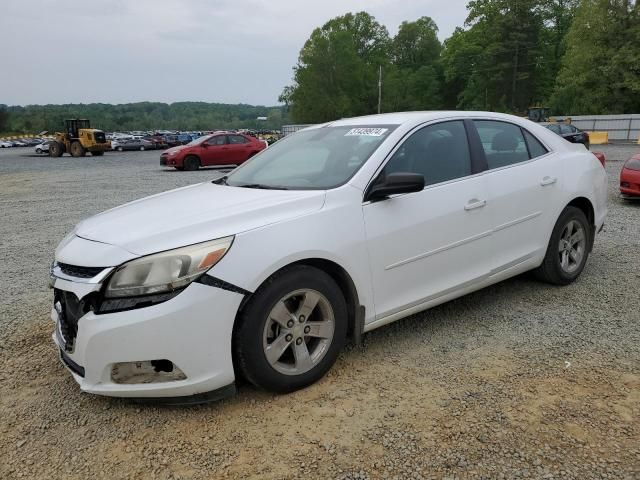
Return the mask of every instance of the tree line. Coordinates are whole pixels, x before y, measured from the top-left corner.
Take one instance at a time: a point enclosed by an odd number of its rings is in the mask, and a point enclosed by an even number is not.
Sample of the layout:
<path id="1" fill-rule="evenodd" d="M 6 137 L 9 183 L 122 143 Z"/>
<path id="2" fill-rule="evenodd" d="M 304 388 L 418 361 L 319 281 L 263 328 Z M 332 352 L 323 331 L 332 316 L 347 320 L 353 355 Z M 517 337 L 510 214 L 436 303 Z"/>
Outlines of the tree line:
<path id="1" fill-rule="evenodd" d="M 253 129 L 271 129 L 280 128 L 283 122 L 284 108 L 279 106 L 269 107 L 240 104 L 236 105 L 199 102 L 181 102 L 169 104 L 154 102 L 142 102 L 116 105 L 99 103 L 89 104 L 45 105 L 13 106 L 0 105 L 0 132 L 14 132 L 37 133 L 44 130 L 52 132 L 60 131 L 63 127 L 66 118 L 89 118 L 92 126 L 106 131 L 157 130 L 172 130 L 193 131 L 246 128 Z M 262 120 L 258 121 L 257 117 L 267 117 L 266 121 Z"/>
<path id="2" fill-rule="evenodd" d="M 558 115 L 625 113 L 640 113 L 640 6 L 632 0 L 472 0 L 467 4 L 468 14 L 464 27 L 458 28 L 441 44 L 436 23 L 428 16 L 402 23 L 394 37 L 367 12 L 351 13 L 337 17 L 314 30 L 300 51 L 298 62 L 294 67 L 293 84 L 284 88 L 279 100 L 286 105 L 293 121 L 304 123 L 316 123 L 343 117 L 376 113 L 378 106 L 378 86 L 379 68 L 383 71 L 382 111 L 453 109 L 501 111 L 522 114 L 531 106 L 545 106 Z"/>

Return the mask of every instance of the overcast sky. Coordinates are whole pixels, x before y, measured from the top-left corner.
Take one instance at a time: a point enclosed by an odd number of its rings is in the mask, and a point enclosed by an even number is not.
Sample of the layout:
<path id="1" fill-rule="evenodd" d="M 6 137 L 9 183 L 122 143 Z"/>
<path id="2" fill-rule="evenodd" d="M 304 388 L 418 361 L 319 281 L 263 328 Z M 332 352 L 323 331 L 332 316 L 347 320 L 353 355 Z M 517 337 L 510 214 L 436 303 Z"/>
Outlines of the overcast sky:
<path id="1" fill-rule="evenodd" d="M 122 103 L 142 101 L 197 101 L 275 105 L 282 88 L 291 82 L 292 70 L 301 47 L 314 29 L 337 15 L 363 10 L 373 15 L 394 34 L 402 20 L 414 20 L 424 15 L 432 16 L 439 27 L 441 41 L 466 19 L 466 0 L 109 0 L 1 0 L 0 21 L 0 104 L 18 105 L 56 103 Z"/>

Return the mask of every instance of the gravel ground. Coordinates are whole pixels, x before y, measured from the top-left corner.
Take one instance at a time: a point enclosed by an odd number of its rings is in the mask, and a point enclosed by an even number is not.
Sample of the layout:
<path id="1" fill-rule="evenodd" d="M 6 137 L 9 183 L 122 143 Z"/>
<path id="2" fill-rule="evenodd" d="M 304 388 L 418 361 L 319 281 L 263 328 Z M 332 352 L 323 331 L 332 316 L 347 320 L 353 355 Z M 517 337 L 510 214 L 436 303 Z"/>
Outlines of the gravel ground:
<path id="1" fill-rule="evenodd" d="M 82 394 L 58 361 L 50 339 L 52 328 L 48 315 L 51 299 L 45 281 L 54 246 L 80 219 L 128 200 L 218 176 L 220 171 L 178 172 L 160 170 L 157 152 L 112 153 L 102 158 L 33 158 L 21 149 L 0 151 L 1 256 L 0 273 L 0 457 L 0 478 L 107 478 L 311 478 L 366 479 L 373 478 L 496 479 L 505 478 L 640 479 L 640 254 L 640 203 L 626 203 L 617 197 L 618 174 L 623 160 L 639 147 L 610 146 L 597 148 L 607 153 L 610 188 L 610 215 L 580 280 L 567 288 L 552 287 L 521 276 L 369 333 L 362 348 L 348 348 L 325 379 L 302 391 L 277 397 L 243 385 L 236 397 L 210 405 L 187 408 L 154 407 Z"/>

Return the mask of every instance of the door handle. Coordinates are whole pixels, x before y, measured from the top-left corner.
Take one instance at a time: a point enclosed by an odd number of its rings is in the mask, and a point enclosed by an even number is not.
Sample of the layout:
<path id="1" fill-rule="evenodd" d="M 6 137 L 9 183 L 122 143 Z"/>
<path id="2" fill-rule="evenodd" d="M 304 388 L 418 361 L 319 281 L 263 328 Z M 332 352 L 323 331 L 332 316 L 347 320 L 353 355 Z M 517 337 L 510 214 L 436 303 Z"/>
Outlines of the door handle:
<path id="1" fill-rule="evenodd" d="M 486 200 L 482 200 L 472 199 L 465 205 L 464 210 L 469 211 L 475 209 L 484 207 L 487 203 Z"/>
<path id="2" fill-rule="evenodd" d="M 552 177 L 546 176 L 541 180 L 540 185 L 542 186 L 546 186 L 551 185 L 557 182 L 557 177 Z"/>

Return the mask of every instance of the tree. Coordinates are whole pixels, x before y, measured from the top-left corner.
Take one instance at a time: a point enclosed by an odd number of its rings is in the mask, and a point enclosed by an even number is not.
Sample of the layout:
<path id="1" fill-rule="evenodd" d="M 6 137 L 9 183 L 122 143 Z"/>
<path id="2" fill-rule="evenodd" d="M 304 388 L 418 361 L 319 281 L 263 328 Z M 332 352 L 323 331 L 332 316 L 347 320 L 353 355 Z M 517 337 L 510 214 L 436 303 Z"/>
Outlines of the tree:
<path id="1" fill-rule="evenodd" d="M 577 9 L 574 21 L 567 35 L 567 46 L 551 102 L 555 110 L 564 114 L 587 114 L 632 113 L 640 109 L 640 54 L 638 50 L 640 39 L 640 6 L 631 0 L 582 0 Z"/>
<path id="2" fill-rule="evenodd" d="M 430 17 L 422 17 L 414 22 L 403 22 L 391 44 L 391 64 L 387 69 L 383 90 L 384 111 L 432 109 L 441 108 L 442 104 L 441 93 L 442 71 L 439 59 L 442 46 L 437 37 L 438 27 Z"/>
<path id="3" fill-rule="evenodd" d="M 296 122 L 313 123 L 328 121 L 347 116 L 375 113 L 377 106 L 377 81 L 379 65 L 389 65 L 390 39 L 386 28 L 378 23 L 372 16 L 363 11 L 334 18 L 321 27 L 314 30 L 300 52 L 298 62 L 294 69 L 294 83 L 283 91 L 280 99 L 286 99 L 289 104 L 292 117 Z"/>
<path id="4" fill-rule="evenodd" d="M 445 44 L 443 62 L 447 84 L 446 98 L 449 103 L 453 96 L 452 91 L 456 93 L 458 108 L 481 108 L 504 111 L 523 112 L 539 95 L 541 67 L 545 62 L 541 41 L 544 22 L 541 5 L 545 0 L 474 0 L 468 3 L 469 14 L 466 21 L 467 30 L 458 29 Z"/>
<path id="5" fill-rule="evenodd" d="M 9 115 L 5 105 L 0 105 L 0 132 L 8 131 L 7 130 Z"/>

